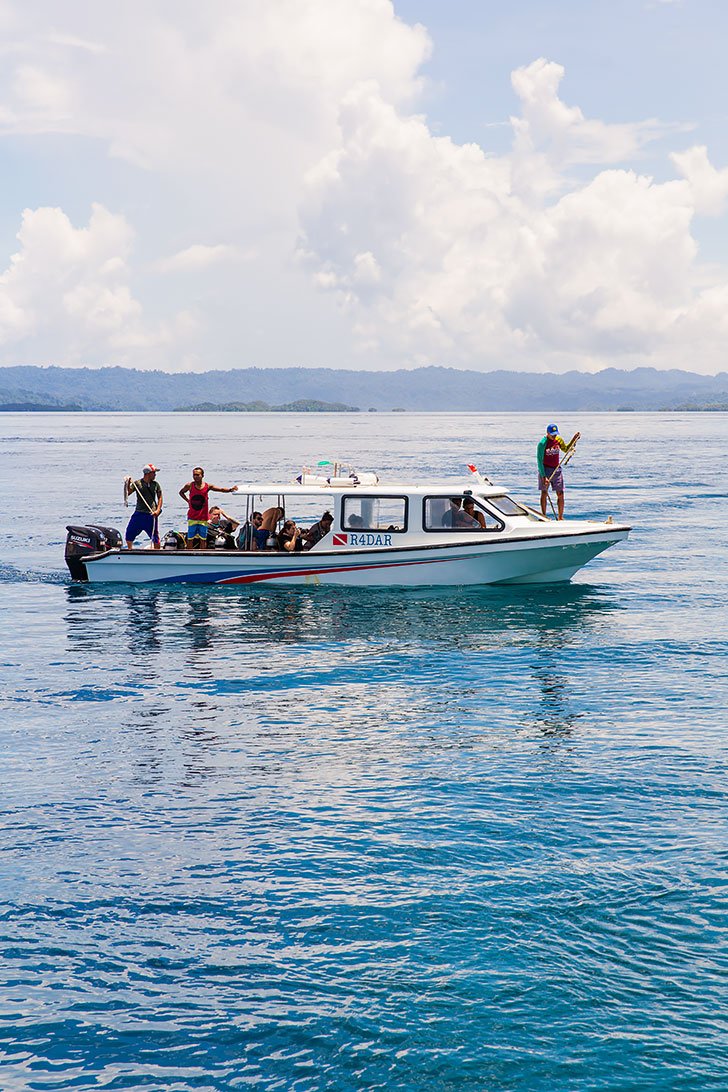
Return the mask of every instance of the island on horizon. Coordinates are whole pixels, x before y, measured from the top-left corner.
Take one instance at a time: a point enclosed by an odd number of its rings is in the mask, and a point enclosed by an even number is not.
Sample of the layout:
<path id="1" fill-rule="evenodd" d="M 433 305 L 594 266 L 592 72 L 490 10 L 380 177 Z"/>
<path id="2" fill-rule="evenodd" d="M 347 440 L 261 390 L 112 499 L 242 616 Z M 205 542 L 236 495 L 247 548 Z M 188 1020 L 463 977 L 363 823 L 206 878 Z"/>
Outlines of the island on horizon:
<path id="1" fill-rule="evenodd" d="M 190 405 L 175 407 L 174 412 L 237 412 L 243 413 L 270 412 L 359 412 L 359 407 L 353 406 L 338 402 L 329 402 L 312 399 L 300 399 L 295 401 L 278 405 L 273 405 L 261 400 L 256 400 L 252 402 L 231 402 L 222 404 L 206 402 Z"/>
<path id="2" fill-rule="evenodd" d="M 628 369 L 607 368 L 597 372 L 544 373 L 505 371 L 478 372 L 439 365 L 391 371 L 291 367 L 271 369 L 252 367 L 226 371 L 186 372 L 143 371 L 117 366 L 70 368 L 54 366 L 0 366 L 0 410 L 19 412 L 37 411 L 145 412 L 151 408 L 159 412 L 293 413 L 416 412 L 543 412 L 550 417 L 557 413 L 608 411 L 723 411 L 728 408 L 728 372 L 707 375 L 676 369 L 661 371 L 647 366 Z"/>

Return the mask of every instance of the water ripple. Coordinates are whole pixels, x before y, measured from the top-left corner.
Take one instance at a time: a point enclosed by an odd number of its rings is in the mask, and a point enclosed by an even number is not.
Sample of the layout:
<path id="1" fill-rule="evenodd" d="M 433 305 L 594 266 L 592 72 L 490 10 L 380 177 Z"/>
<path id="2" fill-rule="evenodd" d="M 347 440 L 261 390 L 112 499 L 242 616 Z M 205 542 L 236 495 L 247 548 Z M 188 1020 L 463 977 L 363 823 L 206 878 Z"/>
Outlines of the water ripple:
<path id="1" fill-rule="evenodd" d="M 568 587 L 360 592 L 355 589 L 105 588 L 71 586 L 60 568 L 63 524 L 86 518 L 107 521 L 109 495 L 118 498 L 119 464 L 136 465 L 155 418 L 57 417 L 53 451 L 28 421 L 22 444 L 23 473 L 9 478 L 11 490 L 43 479 L 48 500 L 21 558 L 11 517 L 24 499 L 19 492 L 0 510 L 0 652 L 3 784 L 0 808 L 0 1086 L 4 1089 L 302 1090 L 629 1090 L 721 1092 L 728 1086 L 725 1003 L 728 852 L 725 835 L 727 671 L 724 439 L 717 417 L 702 424 L 700 482 L 664 482 L 665 429 L 658 417 L 622 414 L 579 421 L 595 452 L 571 473 L 569 504 L 591 514 L 629 514 L 637 529 L 628 547 L 600 559 Z M 436 472 L 433 444 L 451 471 L 482 446 L 483 422 L 478 417 L 410 419 L 411 434 L 392 439 L 380 414 L 336 438 L 362 466 L 388 458 L 391 472 Z M 309 462 L 310 420 L 291 416 L 275 423 L 282 435 L 244 437 L 251 464 L 240 468 L 241 436 L 223 433 L 216 448 L 220 477 L 247 477 L 272 450 Z M 532 457 L 515 438 L 513 417 L 489 419 L 489 470 L 531 491 Z M 95 470 L 78 513 L 57 453 L 93 442 Z M 182 422 L 165 417 L 154 461 L 173 468 L 191 457 Z M 19 466 L 16 443 L 0 441 L 11 468 Z M 543 422 L 518 418 L 518 428 L 541 429 Z M 230 420 L 221 429 L 251 428 L 251 423 Z M 282 456 L 272 472 L 291 474 Z"/>

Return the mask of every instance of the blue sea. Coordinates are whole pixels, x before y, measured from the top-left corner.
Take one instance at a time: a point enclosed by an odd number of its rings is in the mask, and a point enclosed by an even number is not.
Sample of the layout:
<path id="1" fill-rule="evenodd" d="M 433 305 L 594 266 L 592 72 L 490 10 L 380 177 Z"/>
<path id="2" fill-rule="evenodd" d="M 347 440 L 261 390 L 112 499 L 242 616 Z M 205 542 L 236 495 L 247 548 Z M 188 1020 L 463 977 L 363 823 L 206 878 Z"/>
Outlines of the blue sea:
<path id="1" fill-rule="evenodd" d="M 0 851 L 0 1089 L 62 1090 L 479 1090 L 726 1090 L 728 1086 L 728 471 L 725 414 L 585 414 L 557 420 L 564 433 L 584 436 L 567 476 L 567 515 L 614 518 L 634 525 L 632 537 L 589 565 L 570 585 L 430 590 L 88 586 L 70 584 L 63 562 L 64 524 L 100 521 L 123 528 L 122 478 L 156 462 L 166 501 L 163 528 L 182 526 L 186 510 L 176 493 L 199 462 L 215 484 L 293 477 L 304 463 L 338 457 L 390 480 L 459 475 L 469 461 L 525 499 L 536 501 L 535 446 L 547 421 L 540 415 L 1 414 L 3 500 L 0 511 L 1 838 Z"/>

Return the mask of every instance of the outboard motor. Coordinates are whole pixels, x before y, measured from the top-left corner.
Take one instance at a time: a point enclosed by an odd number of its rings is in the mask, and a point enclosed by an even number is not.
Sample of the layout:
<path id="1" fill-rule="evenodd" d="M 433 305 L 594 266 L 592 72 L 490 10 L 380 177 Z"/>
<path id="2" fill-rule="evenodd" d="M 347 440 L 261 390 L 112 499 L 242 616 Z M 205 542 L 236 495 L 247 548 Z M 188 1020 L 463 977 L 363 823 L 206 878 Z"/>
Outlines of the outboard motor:
<path id="1" fill-rule="evenodd" d="M 117 529 L 103 526 L 79 526 L 67 525 L 67 536 L 65 548 L 65 559 L 73 580 L 88 581 L 88 576 L 84 560 L 89 556 L 122 547 L 123 543 L 122 535 Z"/>

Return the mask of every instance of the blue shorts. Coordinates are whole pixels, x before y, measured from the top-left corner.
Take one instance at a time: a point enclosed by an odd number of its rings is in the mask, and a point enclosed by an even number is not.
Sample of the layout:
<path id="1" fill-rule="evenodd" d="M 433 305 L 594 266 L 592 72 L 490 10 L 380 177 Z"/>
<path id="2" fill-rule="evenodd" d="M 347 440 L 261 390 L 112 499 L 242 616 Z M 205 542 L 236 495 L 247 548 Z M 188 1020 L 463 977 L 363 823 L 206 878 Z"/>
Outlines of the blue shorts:
<path id="1" fill-rule="evenodd" d="M 561 468 L 546 468 L 546 476 L 539 475 L 539 491 L 546 492 L 549 487 L 549 477 L 551 488 L 558 494 L 563 493 L 564 489 L 563 476 Z"/>
<path id="2" fill-rule="evenodd" d="M 188 526 L 187 535 L 188 541 L 196 537 L 206 541 L 208 533 L 208 524 L 203 522 L 188 520 Z"/>
<path id="3" fill-rule="evenodd" d="M 145 532 L 156 546 L 160 541 L 158 530 L 158 518 L 151 515 L 152 513 L 136 511 L 132 513 L 126 531 L 125 536 L 126 542 L 133 542 L 140 533 Z"/>

